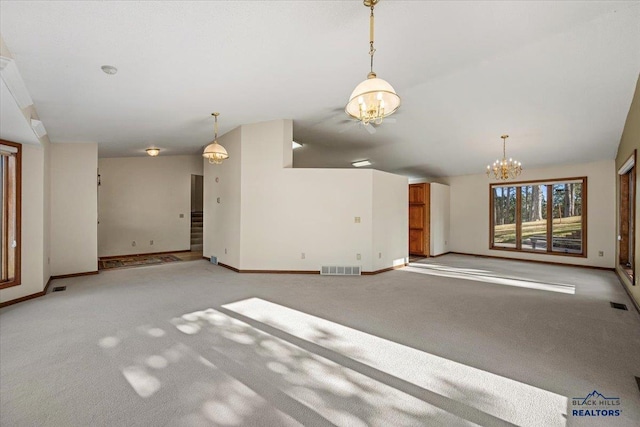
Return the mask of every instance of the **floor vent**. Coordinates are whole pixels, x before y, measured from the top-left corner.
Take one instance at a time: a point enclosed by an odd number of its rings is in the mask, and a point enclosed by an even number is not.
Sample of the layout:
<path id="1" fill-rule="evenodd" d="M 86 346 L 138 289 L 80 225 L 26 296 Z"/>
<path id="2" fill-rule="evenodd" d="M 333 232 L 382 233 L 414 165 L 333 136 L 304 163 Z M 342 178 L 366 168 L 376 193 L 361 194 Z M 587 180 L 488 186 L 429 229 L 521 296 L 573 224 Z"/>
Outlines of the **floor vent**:
<path id="1" fill-rule="evenodd" d="M 52 292 L 59 292 L 64 291 L 66 290 L 66 286 L 62 286 L 58 287 L 54 287 L 52 290 Z"/>
<path id="2" fill-rule="evenodd" d="M 623 310 L 628 310 L 627 306 L 624 304 L 620 303 L 610 302 L 612 308 Z"/>
<path id="3" fill-rule="evenodd" d="M 321 275 L 361 275 L 361 271 L 360 266 L 322 266 L 320 271 Z"/>

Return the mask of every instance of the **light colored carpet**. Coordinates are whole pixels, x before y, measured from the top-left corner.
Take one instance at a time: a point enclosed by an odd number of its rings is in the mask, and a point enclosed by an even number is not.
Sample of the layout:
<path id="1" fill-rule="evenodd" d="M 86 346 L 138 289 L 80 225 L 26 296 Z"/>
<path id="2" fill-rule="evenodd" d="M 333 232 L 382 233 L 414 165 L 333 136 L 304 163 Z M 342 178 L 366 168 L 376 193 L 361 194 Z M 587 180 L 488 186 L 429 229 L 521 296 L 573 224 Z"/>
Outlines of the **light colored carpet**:
<path id="1" fill-rule="evenodd" d="M 637 426 L 640 419 L 640 392 L 633 376 L 640 376 L 640 318 L 612 272 L 452 255 L 412 263 L 408 268 L 375 276 L 341 277 L 290 275 L 237 274 L 202 260 L 104 272 L 98 275 L 53 281 L 52 287 L 66 285 L 68 290 L 0 309 L 0 424 L 10 426 L 191 426 L 223 425 L 260 426 L 301 425 L 385 426 L 416 425 L 588 425 Z M 573 417 L 572 397 L 585 397 L 593 391 L 620 399 L 620 417 Z M 630 311 L 612 310 L 609 301 L 626 303 Z"/>

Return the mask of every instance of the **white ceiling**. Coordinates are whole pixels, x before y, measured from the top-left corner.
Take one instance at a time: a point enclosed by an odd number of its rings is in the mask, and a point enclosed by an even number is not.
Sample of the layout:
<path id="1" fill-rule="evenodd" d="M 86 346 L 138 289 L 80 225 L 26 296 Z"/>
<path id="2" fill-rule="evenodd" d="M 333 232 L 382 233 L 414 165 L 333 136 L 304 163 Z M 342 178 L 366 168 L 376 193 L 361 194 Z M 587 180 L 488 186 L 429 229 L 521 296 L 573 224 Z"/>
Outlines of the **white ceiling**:
<path id="1" fill-rule="evenodd" d="M 305 146 L 295 151 L 296 167 L 349 167 L 353 160 L 371 159 L 375 168 L 412 176 L 436 176 L 479 173 L 502 153 L 500 134 L 510 133 L 506 153 L 530 167 L 614 158 L 640 69 L 640 3 L 604 1 L 534 2 L 426 2 L 382 0 L 376 8 L 376 73 L 393 85 L 403 100 L 395 124 L 383 123 L 374 135 L 347 121 L 342 111 L 351 92 L 368 72 L 368 11 L 359 0 L 346 1 L 86 2 L 0 1 L 0 30 L 14 57 L 52 142 L 98 142 L 100 157 L 144 155 L 144 149 L 153 145 L 163 148 L 161 155 L 197 153 L 213 136 L 211 112 L 220 111 L 221 134 L 243 123 L 283 118 L 294 119 L 294 138 Z M 100 65 L 115 65 L 120 71 L 112 77 L 101 72 Z"/>

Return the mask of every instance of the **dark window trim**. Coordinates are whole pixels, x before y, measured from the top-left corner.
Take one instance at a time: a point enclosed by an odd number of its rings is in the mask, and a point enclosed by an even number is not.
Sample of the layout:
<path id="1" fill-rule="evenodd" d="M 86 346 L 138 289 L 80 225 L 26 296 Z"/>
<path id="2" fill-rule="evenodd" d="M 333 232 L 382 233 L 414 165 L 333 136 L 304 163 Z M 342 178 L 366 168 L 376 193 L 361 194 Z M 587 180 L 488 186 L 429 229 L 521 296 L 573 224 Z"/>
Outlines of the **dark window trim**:
<path id="1" fill-rule="evenodd" d="M 21 284 L 21 235 L 21 212 L 22 190 L 22 144 L 4 140 L 0 140 L 0 144 L 11 146 L 17 148 L 16 159 L 16 239 L 15 268 L 15 272 L 13 280 L 0 283 L 0 289 L 5 289 L 11 287 L 16 286 Z"/>
<path id="2" fill-rule="evenodd" d="M 534 254 L 584 258 L 588 258 L 587 249 L 587 199 L 588 189 L 586 176 L 572 177 L 553 179 L 545 179 L 522 181 L 518 181 L 506 183 L 501 182 L 491 183 L 489 186 L 489 249 L 501 251 Z M 499 187 L 512 186 L 521 187 L 527 185 L 533 185 L 563 183 L 582 180 L 582 253 L 568 253 L 552 251 L 552 245 L 548 245 L 547 251 L 540 251 L 524 249 L 521 248 L 521 192 L 516 190 L 516 248 L 510 248 L 494 246 L 494 229 L 493 212 L 494 208 L 493 197 L 493 191 L 494 187 Z M 552 203 L 547 203 L 547 220 L 551 219 L 547 227 L 547 241 L 551 243 L 552 229 L 553 218 L 552 211 Z M 547 185 L 547 200 L 552 200 L 552 186 Z"/>
<path id="3" fill-rule="evenodd" d="M 617 185 L 619 190 L 617 204 L 618 204 L 617 235 L 621 236 L 621 199 L 622 195 L 620 187 L 620 177 L 628 173 L 630 171 L 621 172 L 622 167 L 623 167 L 633 159 L 633 165 L 629 170 L 633 169 L 634 170 L 632 178 L 634 179 L 633 186 L 633 193 L 632 197 L 633 205 L 633 215 L 628 219 L 634 231 L 631 236 L 633 248 L 633 257 L 629 259 L 632 266 L 632 277 L 630 277 L 626 269 L 622 268 L 623 273 L 631 282 L 632 286 L 636 286 L 636 273 L 635 252 L 637 248 L 636 243 L 636 218 L 637 214 L 636 210 L 637 202 L 637 175 L 638 171 L 637 166 L 637 149 L 634 149 L 632 154 L 624 161 L 623 166 L 617 170 L 617 177 L 618 181 Z M 620 266 L 620 239 L 617 243 L 616 266 Z"/>

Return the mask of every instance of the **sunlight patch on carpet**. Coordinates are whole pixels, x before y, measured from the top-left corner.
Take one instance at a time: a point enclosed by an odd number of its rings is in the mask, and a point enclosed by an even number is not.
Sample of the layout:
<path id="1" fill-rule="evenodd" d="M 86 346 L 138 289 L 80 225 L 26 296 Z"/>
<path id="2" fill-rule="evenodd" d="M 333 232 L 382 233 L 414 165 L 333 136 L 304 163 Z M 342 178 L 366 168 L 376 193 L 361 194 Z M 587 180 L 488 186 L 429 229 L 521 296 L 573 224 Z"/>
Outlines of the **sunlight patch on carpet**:
<path id="1" fill-rule="evenodd" d="M 575 285 L 543 282 L 532 280 L 497 276 L 496 273 L 475 271 L 466 269 L 460 269 L 456 267 L 432 265 L 428 264 L 410 264 L 410 265 L 397 271 L 423 274 L 435 276 L 488 283 L 500 285 L 548 291 L 575 295 Z"/>
<path id="2" fill-rule="evenodd" d="M 241 360 L 251 378 L 259 378 L 306 407 L 334 425 L 341 426 L 401 426 L 420 425 L 431 422 L 435 425 L 475 425 L 467 420 L 396 388 L 284 340 L 219 311 L 210 308 L 172 319 L 172 323 L 181 331 L 185 329 L 177 327 L 191 321 L 190 330 L 199 330 L 196 334 L 200 340 L 212 343 L 215 350 L 234 360 Z M 208 364 L 206 355 L 201 361 L 205 365 L 214 365 L 215 361 Z"/>
<path id="3" fill-rule="evenodd" d="M 437 356 L 277 304 L 257 298 L 251 298 L 222 306 L 224 308 L 283 331 L 291 335 L 331 350 L 378 370 L 457 402 L 464 406 L 469 406 L 504 421 L 523 426 L 530 425 L 565 426 L 566 419 L 567 398 L 555 393 Z M 326 369 L 327 364 L 314 357 L 307 360 L 308 365 L 303 369 L 318 382 L 326 383 L 332 380 L 331 369 Z M 332 386 L 338 394 L 354 392 L 343 382 L 337 381 Z"/>

